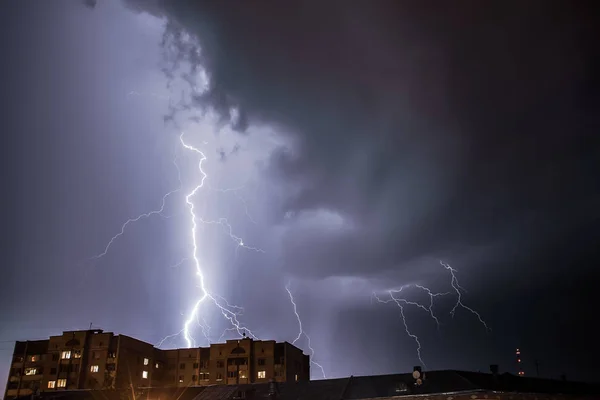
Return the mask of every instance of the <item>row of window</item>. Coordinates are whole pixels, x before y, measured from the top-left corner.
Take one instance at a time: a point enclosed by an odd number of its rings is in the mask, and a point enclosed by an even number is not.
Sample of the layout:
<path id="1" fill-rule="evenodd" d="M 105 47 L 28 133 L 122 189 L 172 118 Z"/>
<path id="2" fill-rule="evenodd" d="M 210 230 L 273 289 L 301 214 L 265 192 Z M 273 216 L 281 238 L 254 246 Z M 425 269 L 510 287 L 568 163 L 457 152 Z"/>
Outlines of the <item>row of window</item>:
<path id="1" fill-rule="evenodd" d="M 48 388 L 51 389 L 58 387 L 59 388 L 65 388 L 66 386 L 67 380 L 65 379 L 59 379 L 56 381 L 54 380 L 48 381 Z"/>
<path id="2" fill-rule="evenodd" d="M 228 360 L 227 365 L 247 365 L 249 359 L 243 358 L 233 358 Z M 209 360 L 204 360 L 199 363 L 193 363 L 193 369 L 197 369 L 201 368 L 202 369 L 209 368 Z M 258 366 L 266 366 L 266 358 L 259 358 L 257 361 Z M 225 362 L 222 360 L 216 360 L 216 368 L 222 368 L 225 366 Z M 186 366 L 186 363 L 180 363 L 179 370 L 184 370 Z M 175 365 L 171 363 L 168 367 L 169 370 L 175 370 Z M 148 365 L 145 362 L 144 365 Z M 144 359 L 145 361 L 148 359 Z M 157 366 L 158 369 L 158 363 Z"/>

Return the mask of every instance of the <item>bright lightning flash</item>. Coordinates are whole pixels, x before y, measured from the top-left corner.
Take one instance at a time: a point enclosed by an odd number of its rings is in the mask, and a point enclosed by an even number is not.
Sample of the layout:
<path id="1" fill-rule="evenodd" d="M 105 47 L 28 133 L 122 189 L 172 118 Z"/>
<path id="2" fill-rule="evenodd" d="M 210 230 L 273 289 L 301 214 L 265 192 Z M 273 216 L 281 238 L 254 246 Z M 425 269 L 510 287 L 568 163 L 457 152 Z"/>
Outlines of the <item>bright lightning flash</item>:
<path id="1" fill-rule="evenodd" d="M 207 175 L 203 170 L 202 165 L 206 158 L 203 152 L 197 148 L 185 142 L 183 138 L 184 132 L 180 136 L 181 145 L 186 149 L 196 153 L 200 156 L 198 167 L 202 177 L 199 184 L 188 194 L 186 195 L 185 200 L 190 212 L 191 220 L 191 239 L 193 247 L 192 256 L 199 282 L 199 287 L 201 291 L 201 296 L 195 303 L 190 313 L 189 318 L 185 321 L 183 329 L 183 335 L 188 347 L 195 346 L 195 341 L 192 337 L 190 330 L 191 325 L 197 318 L 200 306 L 207 298 L 218 308 L 221 313 L 231 324 L 240 336 L 247 331 L 252 338 L 257 339 L 250 329 L 241 325 L 237 318 L 241 308 L 237 306 L 233 306 L 221 297 L 214 295 L 207 289 L 199 258 L 198 257 L 197 234 L 198 222 L 206 224 L 214 223 L 222 225 L 226 227 L 231 238 L 237 243 L 239 247 L 265 253 L 260 249 L 246 246 L 241 238 L 233 234 L 231 226 L 226 219 L 220 219 L 216 221 L 206 221 L 196 215 L 192 199 L 201 188 L 203 188 Z M 206 339 L 210 342 L 209 338 L 206 334 L 206 330 L 211 328 L 202 326 L 202 329 L 205 334 Z"/>
<path id="2" fill-rule="evenodd" d="M 311 345 L 311 340 L 307 333 L 303 330 L 302 323 L 300 316 L 297 310 L 297 305 L 295 302 L 294 298 L 290 289 L 290 282 L 285 287 L 285 288 L 289 296 L 291 302 L 293 306 L 294 313 L 297 319 L 299 327 L 299 332 L 296 338 L 292 342 L 293 346 L 304 334 L 307 340 L 307 345 L 311 353 L 310 358 L 310 362 L 317 366 L 321 371 L 324 379 L 327 379 L 324 369 L 322 365 L 314 361 L 315 350 Z"/>

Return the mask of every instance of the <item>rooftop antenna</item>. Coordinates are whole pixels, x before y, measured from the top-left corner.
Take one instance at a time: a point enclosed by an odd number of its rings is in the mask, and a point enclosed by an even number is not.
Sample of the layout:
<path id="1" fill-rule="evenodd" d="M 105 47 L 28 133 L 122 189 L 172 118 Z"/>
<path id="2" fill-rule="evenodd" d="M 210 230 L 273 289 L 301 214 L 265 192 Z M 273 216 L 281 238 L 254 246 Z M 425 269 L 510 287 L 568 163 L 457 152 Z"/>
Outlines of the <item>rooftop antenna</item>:
<path id="1" fill-rule="evenodd" d="M 92 330 L 92 322 L 90 322 L 89 330 Z"/>

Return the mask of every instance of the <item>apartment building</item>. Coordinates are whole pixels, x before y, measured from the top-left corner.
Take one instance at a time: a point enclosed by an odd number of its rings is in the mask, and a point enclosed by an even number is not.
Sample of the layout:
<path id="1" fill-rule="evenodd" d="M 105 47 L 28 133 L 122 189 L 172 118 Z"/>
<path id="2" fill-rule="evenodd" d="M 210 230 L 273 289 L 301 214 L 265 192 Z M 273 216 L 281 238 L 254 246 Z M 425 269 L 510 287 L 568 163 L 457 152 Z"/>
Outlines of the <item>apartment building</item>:
<path id="1" fill-rule="evenodd" d="M 246 338 L 231 340 L 206 347 L 166 350 L 157 349 L 153 345 L 130 337 L 97 330 L 67 331 L 59 336 L 53 336 L 46 340 L 16 342 L 5 394 L 5 400 L 40 392 L 80 389 L 98 390 L 103 389 L 125 389 L 149 387 L 178 387 L 258 383 L 272 379 L 279 382 L 292 381 L 306 381 L 310 379 L 309 357 L 303 354 L 302 350 L 286 342 L 263 341 Z"/>

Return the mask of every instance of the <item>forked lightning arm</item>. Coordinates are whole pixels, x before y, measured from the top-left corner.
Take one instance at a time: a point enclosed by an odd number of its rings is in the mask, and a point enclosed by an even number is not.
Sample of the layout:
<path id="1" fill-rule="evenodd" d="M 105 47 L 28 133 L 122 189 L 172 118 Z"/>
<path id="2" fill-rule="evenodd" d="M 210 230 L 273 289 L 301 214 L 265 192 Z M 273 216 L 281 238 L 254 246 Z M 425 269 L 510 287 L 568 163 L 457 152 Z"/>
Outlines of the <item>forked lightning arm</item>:
<path id="1" fill-rule="evenodd" d="M 307 333 L 303 330 L 302 323 L 301 319 L 297 310 L 297 305 L 295 302 L 294 298 L 290 289 L 290 282 L 285 287 L 290 299 L 290 301 L 292 304 L 294 313 L 298 322 L 299 328 L 299 332 L 297 336 L 293 341 L 292 344 L 294 344 L 304 335 L 307 340 L 307 346 L 311 352 L 310 358 L 310 362 L 317 366 L 321 371 L 324 379 L 326 379 L 326 375 L 323 366 L 315 361 L 314 360 L 315 352 L 314 348 L 312 348 L 311 344 L 311 340 Z"/>

